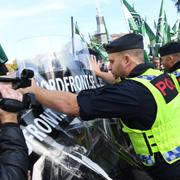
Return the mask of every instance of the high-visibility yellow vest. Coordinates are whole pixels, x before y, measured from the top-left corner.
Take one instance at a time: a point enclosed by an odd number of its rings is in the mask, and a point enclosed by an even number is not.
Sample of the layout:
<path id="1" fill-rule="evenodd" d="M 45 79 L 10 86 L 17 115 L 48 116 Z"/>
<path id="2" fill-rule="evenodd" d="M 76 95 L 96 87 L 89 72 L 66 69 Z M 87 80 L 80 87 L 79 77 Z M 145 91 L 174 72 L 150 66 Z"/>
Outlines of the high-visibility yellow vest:
<path id="1" fill-rule="evenodd" d="M 150 130 L 144 130 L 134 129 L 127 127 L 123 122 L 123 131 L 128 133 L 136 153 L 144 164 L 148 166 L 152 166 L 155 162 L 154 153 L 159 152 L 161 153 L 166 162 L 170 164 L 180 159 L 180 93 L 178 93 L 177 89 L 174 84 L 173 79 L 169 75 L 161 73 L 159 70 L 149 69 L 143 74 L 139 76 L 134 78 L 130 78 L 130 79 L 138 82 L 144 85 L 152 94 L 157 104 L 157 111 L 156 118 Z M 141 103 L 146 103 L 145 101 Z M 143 120 L 146 121 L 146 119 Z"/>

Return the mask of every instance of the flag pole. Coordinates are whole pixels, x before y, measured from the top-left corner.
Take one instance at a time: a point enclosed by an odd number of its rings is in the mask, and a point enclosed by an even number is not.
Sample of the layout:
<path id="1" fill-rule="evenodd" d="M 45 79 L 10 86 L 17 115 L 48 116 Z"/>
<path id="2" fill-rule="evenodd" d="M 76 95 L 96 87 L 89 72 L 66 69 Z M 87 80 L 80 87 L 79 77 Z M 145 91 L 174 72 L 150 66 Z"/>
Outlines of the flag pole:
<path id="1" fill-rule="evenodd" d="M 71 16 L 71 31 L 72 45 L 72 52 L 74 58 L 75 56 L 75 49 L 74 36 L 74 23 L 73 16 Z"/>

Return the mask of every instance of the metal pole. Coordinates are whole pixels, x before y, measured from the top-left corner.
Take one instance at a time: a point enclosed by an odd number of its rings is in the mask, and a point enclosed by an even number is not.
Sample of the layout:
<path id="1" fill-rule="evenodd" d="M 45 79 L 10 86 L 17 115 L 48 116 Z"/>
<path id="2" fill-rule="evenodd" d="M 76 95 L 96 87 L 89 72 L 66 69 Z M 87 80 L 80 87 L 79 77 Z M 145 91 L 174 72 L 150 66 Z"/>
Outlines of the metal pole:
<path id="1" fill-rule="evenodd" d="M 74 37 L 74 25 L 73 16 L 71 16 L 71 28 L 72 42 L 72 49 L 73 57 L 75 57 L 75 50 Z"/>

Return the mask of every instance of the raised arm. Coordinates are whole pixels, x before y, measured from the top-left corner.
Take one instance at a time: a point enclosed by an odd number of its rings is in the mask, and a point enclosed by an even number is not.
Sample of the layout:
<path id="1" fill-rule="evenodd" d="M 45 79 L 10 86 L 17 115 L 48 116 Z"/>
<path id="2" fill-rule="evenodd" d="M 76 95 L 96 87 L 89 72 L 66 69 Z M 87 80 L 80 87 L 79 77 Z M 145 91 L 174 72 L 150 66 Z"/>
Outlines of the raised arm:
<path id="1" fill-rule="evenodd" d="M 100 64 L 100 61 L 97 61 L 95 56 L 91 55 L 91 66 L 93 71 L 95 72 L 96 76 L 100 77 L 101 78 L 106 82 L 110 84 L 114 84 L 115 83 L 115 79 L 112 74 L 111 72 L 105 72 L 101 71 L 100 66 L 101 62 Z"/>

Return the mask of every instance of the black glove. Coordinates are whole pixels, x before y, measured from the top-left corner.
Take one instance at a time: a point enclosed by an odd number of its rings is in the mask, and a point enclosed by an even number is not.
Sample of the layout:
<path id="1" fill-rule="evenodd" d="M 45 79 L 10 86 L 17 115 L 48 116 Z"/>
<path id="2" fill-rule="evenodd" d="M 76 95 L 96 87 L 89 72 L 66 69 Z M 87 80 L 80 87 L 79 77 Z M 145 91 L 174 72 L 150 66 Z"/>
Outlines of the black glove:
<path id="1" fill-rule="evenodd" d="M 14 99 L 4 98 L 0 100 L 0 108 L 6 111 L 11 112 L 18 112 L 24 109 L 24 103 L 20 101 Z"/>
<path id="2" fill-rule="evenodd" d="M 6 111 L 11 112 L 19 112 L 26 109 L 30 108 L 31 104 L 31 96 L 30 98 L 29 94 L 25 94 L 23 97 L 23 101 L 22 102 L 14 99 L 4 98 L 0 99 L 0 108 Z"/>

